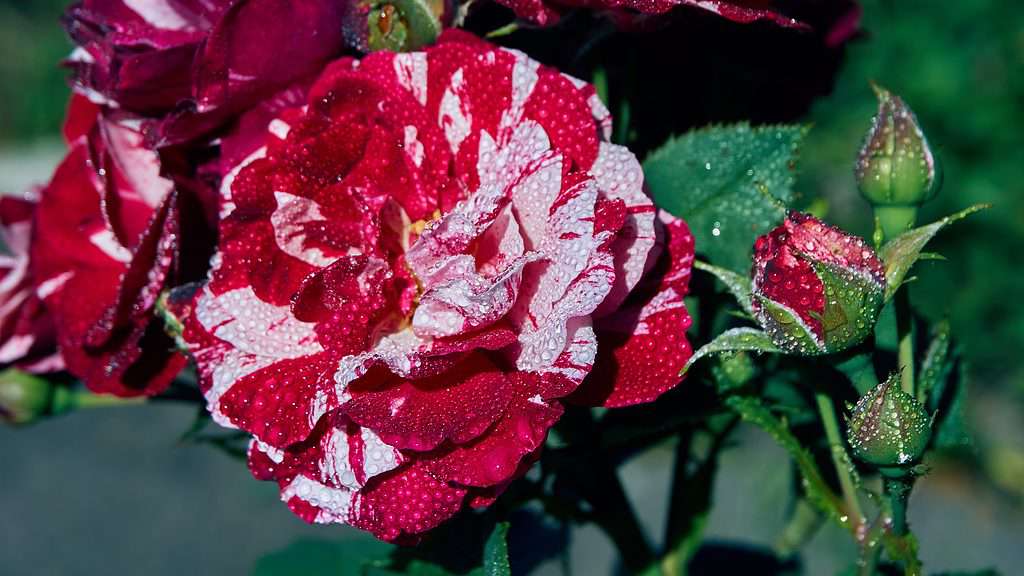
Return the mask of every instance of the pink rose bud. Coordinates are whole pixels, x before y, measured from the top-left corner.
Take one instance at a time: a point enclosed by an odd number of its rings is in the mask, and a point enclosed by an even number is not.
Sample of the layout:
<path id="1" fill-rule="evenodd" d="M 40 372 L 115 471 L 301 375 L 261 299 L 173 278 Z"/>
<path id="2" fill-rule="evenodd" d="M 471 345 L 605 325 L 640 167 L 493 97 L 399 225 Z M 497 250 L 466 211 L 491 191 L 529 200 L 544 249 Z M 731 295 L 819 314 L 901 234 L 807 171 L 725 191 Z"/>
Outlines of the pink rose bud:
<path id="1" fill-rule="evenodd" d="M 752 271 L 753 305 L 757 319 L 776 345 L 792 353 L 802 355 L 817 355 L 842 351 L 861 342 L 871 331 L 882 305 L 886 282 L 882 263 L 873 250 L 861 239 L 829 225 L 807 214 L 791 213 L 783 224 L 757 240 L 754 247 L 754 263 Z"/>
<path id="2" fill-rule="evenodd" d="M 920 458 L 928 444 L 931 434 L 929 417 L 922 405 L 910 395 L 900 389 L 898 373 L 893 373 L 890 377 L 863 396 L 855 406 L 849 423 L 848 440 L 855 456 L 863 461 L 880 466 L 894 466 L 908 464 Z"/>

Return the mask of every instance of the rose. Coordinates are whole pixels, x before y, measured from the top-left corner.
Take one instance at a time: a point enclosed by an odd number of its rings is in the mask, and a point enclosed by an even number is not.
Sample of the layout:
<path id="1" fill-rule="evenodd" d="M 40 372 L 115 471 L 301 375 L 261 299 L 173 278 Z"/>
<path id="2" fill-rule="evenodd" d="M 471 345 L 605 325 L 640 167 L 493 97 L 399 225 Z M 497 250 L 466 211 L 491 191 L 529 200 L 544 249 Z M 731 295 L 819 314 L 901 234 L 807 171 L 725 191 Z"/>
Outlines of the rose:
<path id="1" fill-rule="evenodd" d="M 0 238 L 10 254 L 0 254 L 0 365 L 13 365 L 30 372 L 49 372 L 61 369 L 62 361 L 56 349 L 54 326 L 36 294 L 30 271 L 29 246 L 32 230 L 32 221 L 36 206 L 35 200 L 36 190 L 22 197 L 6 196 L 0 198 Z"/>
<path id="2" fill-rule="evenodd" d="M 153 319 L 152 306 L 165 284 L 182 266 L 177 252 L 182 238 L 178 205 L 183 202 L 172 181 L 161 176 L 159 156 L 144 146 L 135 119 L 102 112 L 80 95 L 72 96 L 65 133 L 70 150 L 42 192 L 36 214 L 36 229 L 31 246 L 31 270 L 38 296 L 43 299 L 57 329 L 57 339 L 66 368 L 94 391 L 122 395 L 153 394 L 164 388 L 185 363 L 183 356 L 172 353 L 173 345 Z M 196 237 L 201 231 L 189 230 L 186 235 Z"/>
<path id="3" fill-rule="evenodd" d="M 76 87 L 96 102 L 154 118 L 147 124 L 153 144 L 172 144 L 187 141 L 222 124 L 246 108 L 305 75 L 311 74 L 343 50 L 342 21 L 354 4 L 340 0 L 82 0 L 69 7 L 64 19 L 69 34 L 78 46 L 69 59 Z"/>
<path id="4" fill-rule="evenodd" d="M 684 333 L 690 322 L 684 303 L 694 248 L 685 223 L 657 213 L 642 189 L 641 166 L 627 149 L 607 142 L 611 118 L 591 87 L 511 51 L 450 31 L 438 44 L 420 53 L 377 53 L 359 61 L 345 58 L 330 65 L 310 89 L 305 107 L 287 110 L 268 123 L 264 143 L 224 177 L 220 245 L 208 283 L 197 297 L 184 334 L 197 362 L 203 390 L 215 421 L 252 433 L 249 464 L 257 478 L 279 482 L 283 500 L 306 521 L 349 523 L 387 540 L 404 540 L 432 528 L 464 505 L 486 505 L 537 458 L 548 429 L 560 418 L 566 397 L 614 407 L 649 401 L 675 385 L 691 351 Z"/>
<path id="5" fill-rule="evenodd" d="M 874 251 L 862 239 L 827 224 L 810 215 L 794 212 L 787 217 L 783 224 L 756 240 L 754 248 L 754 263 L 752 268 L 753 306 L 757 319 L 776 345 L 790 352 L 803 355 L 815 355 L 842 351 L 861 342 L 872 331 L 882 305 L 886 282 L 883 264 Z"/>
<path id="6" fill-rule="evenodd" d="M 624 14 L 635 13 L 656 15 L 665 13 L 678 6 L 688 6 L 710 11 L 735 22 L 746 23 L 762 20 L 767 20 L 785 26 L 799 26 L 799 22 L 778 9 L 774 1 L 725 0 L 535 0 L 496 0 L 500 3 L 512 9 L 518 17 L 542 25 L 550 25 L 558 21 L 561 13 L 573 8 L 586 8 L 599 9 Z"/>

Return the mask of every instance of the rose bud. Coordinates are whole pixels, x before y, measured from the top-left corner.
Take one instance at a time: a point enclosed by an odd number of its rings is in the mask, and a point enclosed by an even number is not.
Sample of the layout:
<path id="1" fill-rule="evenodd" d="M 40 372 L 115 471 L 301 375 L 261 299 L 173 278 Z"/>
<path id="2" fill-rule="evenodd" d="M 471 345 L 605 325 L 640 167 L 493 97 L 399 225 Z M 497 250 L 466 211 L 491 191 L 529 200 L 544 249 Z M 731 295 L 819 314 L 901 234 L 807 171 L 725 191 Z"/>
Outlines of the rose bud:
<path id="1" fill-rule="evenodd" d="M 50 412 L 55 390 L 53 384 L 46 379 L 13 368 L 0 372 L 0 421 L 12 425 L 23 425 L 31 423 Z"/>
<path id="2" fill-rule="evenodd" d="M 365 18 L 355 17 L 349 19 L 350 24 L 346 26 L 346 37 L 351 44 L 365 52 L 382 50 L 401 51 L 416 50 L 434 42 L 446 21 L 446 15 L 451 16 L 451 3 L 443 0 L 406 0 L 398 1 L 374 2 L 355 9 L 367 11 Z"/>
<path id="3" fill-rule="evenodd" d="M 938 190 L 941 179 L 936 160 L 914 114 L 901 98 L 878 86 L 874 86 L 878 101 L 878 111 L 867 134 L 855 164 L 855 176 L 862 195 L 876 207 L 887 207 L 878 214 L 886 226 L 886 219 L 894 218 L 893 233 L 903 232 L 912 224 L 915 207 L 934 197 Z"/>
<path id="4" fill-rule="evenodd" d="M 757 239 L 754 248 L 754 262 L 752 270 L 753 307 L 757 319 L 776 345 L 791 353 L 802 355 L 817 355 L 842 351 L 861 342 L 871 331 L 881 307 L 886 284 L 883 265 L 875 253 L 863 240 L 808 215 L 794 212 L 778 227 Z"/>
<path id="5" fill-rule="evenodd" d="M 879 466 L 892 466 L 908 464 L 920 458 L 928 444 L 931 433 L 929 416 L 919 402 L 900 388 L 898 372 L 894 374 L 859 399 L 849 419 L 848 440 L 855 456 L 863 461 Z"/>

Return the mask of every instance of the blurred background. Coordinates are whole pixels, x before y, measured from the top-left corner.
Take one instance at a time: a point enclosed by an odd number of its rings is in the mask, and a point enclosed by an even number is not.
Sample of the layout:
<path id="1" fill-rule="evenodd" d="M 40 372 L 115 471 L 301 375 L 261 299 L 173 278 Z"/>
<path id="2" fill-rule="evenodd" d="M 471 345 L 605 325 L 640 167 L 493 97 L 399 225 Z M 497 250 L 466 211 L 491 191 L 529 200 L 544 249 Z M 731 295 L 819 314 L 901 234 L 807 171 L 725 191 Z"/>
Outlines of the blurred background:
<path id="1" fill-rule="evenodd" d="M 815 125 L 802 154 L 798 188 L 805 198 L 824 197 L 830 220 L 864 236 L 870 235 L 869 210 L 856 193 L 850 164 L 876 105 L 867 80 L 873 80 L 902 95 L 915 110 L 945 168 L 945 186 L 937 199 L 924 207 L 924 222 L 981 201 L 995 206 L 945 231 L 933 245 L 948 261 L 919 263 L 912 296 L 930 318 L 948 317 L 970 363 L 969 419 L 977 440 L 974 449 L 959 457 L 939 460 L 914 494 L 909 513 L 928 572 L 998 567 L 1005 574 L 1019 574 L 1024 556 L 1020 538 L 1024 531 L 1024 271 L 1024 11 L 1017 0 L 864 0 L 863 33 L 850 42 L 825 93 L 797 118 Z M 77 413 L 23 430 L 0 429 L 0 575 L 250 573 L 262 558 L 302 538 L 324 541 L 363 538 L 353 530 L 305 526 L 278 503 L 276 487 L 251 480 L 244 465 L 211 448 L 176 443 L 194 418 L 193 408 L 168 404 Z M 58 62 L 71 49 L 58 22 L 65 0 L 0 0 L 0 190 L 9 194 L 46 180 L 63 152 L 58 133 L 68 89 Z M 790 471 L 785 456 L 757 431 L 741 430 L 738 444 L 724 455 L 708 537 L 769 546 L 784 521 Z M 662 532 L 671 451 L 656 449 L 635 460 L 623 472 L 629 491 L 653 535 Z M 611 549 L 595 529 L 584 528 L 571 535 L 570 564 L 575 574 L 612 573 Z M 812 542 L 805 559 L 808 574 L 834 574 L 853 553 L 845 536 L 828 527 Z M 755 25 L 757 41 L 799 33 Z M 718 60 L 743 69 L 744 50 L 731 50 Z M 559 564 L 549 561 L 538 573 L 559 573 Z M 742 26 L 713 23 L 741 37 Z M 799 61 L 787 73 L 800 76 Z"/>

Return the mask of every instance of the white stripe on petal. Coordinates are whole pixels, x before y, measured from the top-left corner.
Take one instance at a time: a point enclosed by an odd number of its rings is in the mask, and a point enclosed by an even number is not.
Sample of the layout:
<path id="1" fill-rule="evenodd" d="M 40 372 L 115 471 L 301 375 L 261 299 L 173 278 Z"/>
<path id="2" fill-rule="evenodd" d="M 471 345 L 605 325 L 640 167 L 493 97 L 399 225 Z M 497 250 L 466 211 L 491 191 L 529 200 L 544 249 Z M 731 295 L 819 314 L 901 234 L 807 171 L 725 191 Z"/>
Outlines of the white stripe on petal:
<path id="1" fill-rule="evenodd" d="M 294 477 L 293 481 L 280 492 L 282 501 L 287 502 L 295 497 L 319 509 L 318 516 L 313 520 L 317 523 L 348 523 L 352 513 L 357 507 L 359 498 L 357 493 L 343 488 L 337 489 L 328 487 L 306 476 L 301 475 Z"/>
<path id="2" fill-rule="evenodd" d="M 113 260 L 123 263 L 128 263 L 131 259 L 131 252 L 122 245 L 115 237 L 113 231 L 107 227 L 92 234 L 89 238 L 90 242 L 100 249 L 101 251 Z"/>
<path id="3" fill-rule="evenodd" d="M 457 152 L 462 143 L 470 133 L 472 126 L 472 118 L 463 101 L 464 73 L 461 68 L 452 75 L 449 86 L 445 90 L 442 96 L 439 111 L 439 124 L 443 129 L 452 152 Z"/>
<path id="4" fill-rule="evenodd" d="M 277 207 L 270 218 L 277 246 L 285 253 L 318 268 L 324 268 L 336 261 L 338 257 L 327 257 L 319 247 L 306 247 L 306 236 L 305 229 L 306 225 L 316 222 L 322 222 L 326 220 L 320 209 L 319 205 L 313 200 L 283 192 L 274 192 Z"/>
<path id="5" fill-rule="evenodd" d="M 196 307 L 196 317 L 206 330 L 215 336 L 229 343 L 241 352 L 277 359 L 293 358 L 315 354 L 323 350 L 315 332 L 315 323 L 301 322 L 292 315 L 288 306 L 277 306 L 259 299 L 250 286 L 215 295 L 206 288 Z"/>
<path id="6" fill-rule="evenodd" d="M 413 53 L 402 53 L 394 55 L 393 62 L 398 82 L 412 94 L 420 104 L 425 106 L 427 101 L 427 81 L 428 61 L 426 52 L 417 52 Z"/>

